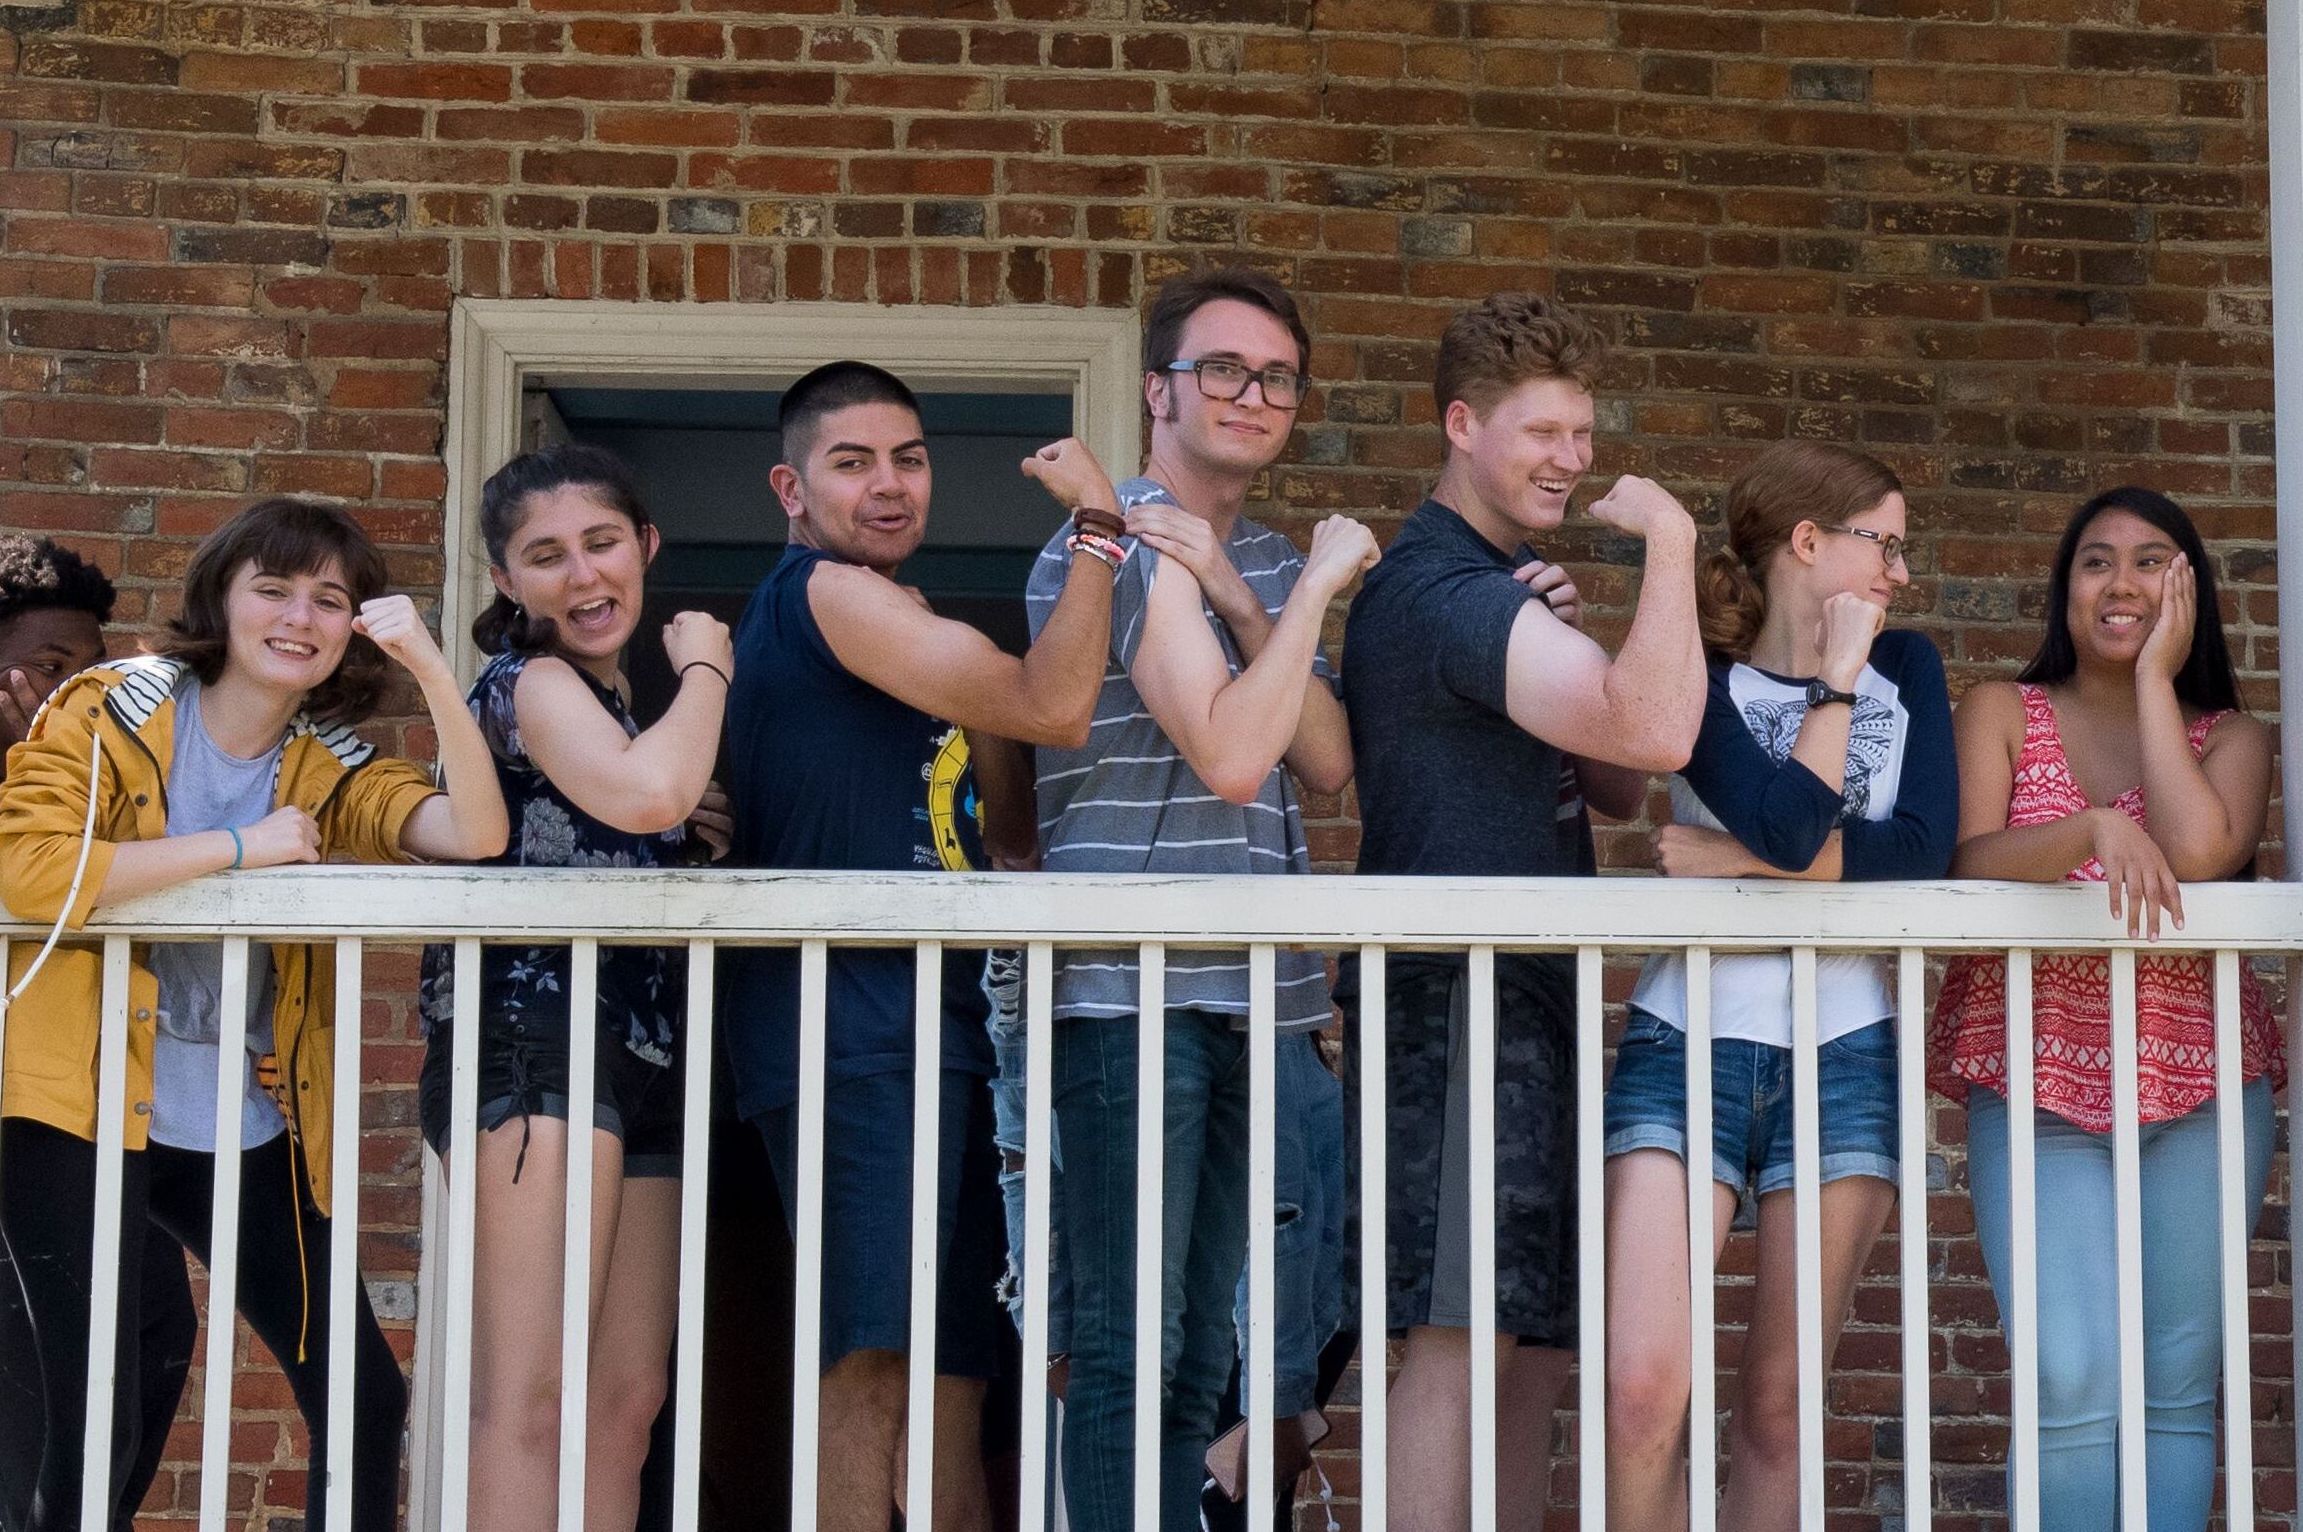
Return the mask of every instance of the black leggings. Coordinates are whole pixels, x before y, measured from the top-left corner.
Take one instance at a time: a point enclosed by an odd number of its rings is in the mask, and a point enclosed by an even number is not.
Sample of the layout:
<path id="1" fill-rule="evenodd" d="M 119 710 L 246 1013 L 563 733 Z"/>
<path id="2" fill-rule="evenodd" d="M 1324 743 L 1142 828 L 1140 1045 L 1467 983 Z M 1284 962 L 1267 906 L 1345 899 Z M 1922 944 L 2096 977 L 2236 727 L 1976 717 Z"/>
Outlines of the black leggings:
<path id="1" fill-rule="evenodd" d="M 24 1532 L 71 1532 L 80 1525 L 96 1153 L 94 1144 L 30 1119 L 0 1119 L 0 1522 Z M 213 1209 L 213 1155 L 156 1145 L 124 1155 L 123 1231 L 112 1454 L 113 1526 L 128 1529 L 157 1467 L 190 1359 L 192 1340 L 181 1250 L 207 1261 Z M 305 1526 L 325 1532 L 329 1222 L 309 1209 L 298 1193 L 303 1167 L 285 1134 L 243 1154 L 237 1308 L 280 1365 L 307 1425 L 311 1446 Z M 396 1519 L 400 1441 L 408 1391 L 360 1283 L 356 1283 L 352 1532 L 390 1532 Z"/>

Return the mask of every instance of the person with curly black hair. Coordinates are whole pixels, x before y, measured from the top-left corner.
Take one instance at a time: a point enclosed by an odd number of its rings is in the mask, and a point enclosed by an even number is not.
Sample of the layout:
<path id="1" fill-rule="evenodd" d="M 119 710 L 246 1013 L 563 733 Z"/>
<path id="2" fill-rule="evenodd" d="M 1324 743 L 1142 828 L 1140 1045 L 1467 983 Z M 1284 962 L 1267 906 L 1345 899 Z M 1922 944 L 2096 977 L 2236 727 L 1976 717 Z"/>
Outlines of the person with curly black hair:
<path id="1" fill-rule="evenodd" d="M 103 625 L 110 620 L 116 591 L 102 571 L 76 553 L 46 538 L 0 535 L 0 757 L 27 734 L 33 713 L 60 682 L 104 658 Z M 5 776 L 4 759 L 0 759 L 0 778 Z"/>

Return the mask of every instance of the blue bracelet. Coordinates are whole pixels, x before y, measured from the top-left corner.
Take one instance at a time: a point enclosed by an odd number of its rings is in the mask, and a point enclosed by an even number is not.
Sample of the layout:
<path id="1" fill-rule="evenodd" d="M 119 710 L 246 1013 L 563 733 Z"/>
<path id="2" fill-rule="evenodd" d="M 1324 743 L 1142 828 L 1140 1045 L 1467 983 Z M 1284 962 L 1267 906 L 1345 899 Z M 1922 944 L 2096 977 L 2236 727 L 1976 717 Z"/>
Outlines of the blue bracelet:
<path id="1" fill-rule="evenodd" d="M 242 867 L 244 848 L 240 832 L 235 828 L 227 826 L 226 830 L 231 837 L 234 847 L 234 854 L 227 870 L 234 870 Z"/>

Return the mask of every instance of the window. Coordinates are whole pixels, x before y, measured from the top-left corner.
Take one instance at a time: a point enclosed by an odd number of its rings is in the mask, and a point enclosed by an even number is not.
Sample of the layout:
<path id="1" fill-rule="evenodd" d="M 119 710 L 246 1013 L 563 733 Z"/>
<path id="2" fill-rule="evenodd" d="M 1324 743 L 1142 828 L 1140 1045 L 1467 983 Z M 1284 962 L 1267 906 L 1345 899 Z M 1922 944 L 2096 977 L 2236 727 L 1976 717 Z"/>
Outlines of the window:
<path id="1" fill-rule="evenodd" d="M 1140 322 L 1133 310 L 898 307 L 838 304 L 669 304 L 465 299 L 451 320 L 444 644 L 460 676 L 477 672 L 469 625 L 489 597 L 485 551 L 477 534 L 479 486 L 527 440 L 547 399 L 566 432 L 611 444 L 620 428 L 646 476 L 658 451 L 630 435 L 647 428 L 726 429 L 735 475 L 756 473 L 760 537 L 740 558 L 753 580 L 784 539 L 781 515 L 764 480 L 772 459 L 774 396 L 784 385 L 820 363 L 847 356 L 890 368 L 923 395 L 932 450 L 945 436 L 925 564 L 914 580 L 937 588 L 956 615 L 977 616 L 1000 637 L 997 604 L 1002 579 L 1021 587 L 1015 553 L 1040 542 L 1054 523 L 1052 501 L 1024 538 L 965 493 L 971 471 L 989 472 L 989 454 L 1066 419 L 1117 478 L 1133 472 L 1141 455 Z M 742 539 L 722 512 L 675 536 L 668 502 L 663 590 L 717 588 L 736 570 L 706 544 Z M 1019 475 L 1019 515 L 1038 517 L 1044 501 L 1027 498 Z M 659 460 L 657 475 L 678 471 Z"/>

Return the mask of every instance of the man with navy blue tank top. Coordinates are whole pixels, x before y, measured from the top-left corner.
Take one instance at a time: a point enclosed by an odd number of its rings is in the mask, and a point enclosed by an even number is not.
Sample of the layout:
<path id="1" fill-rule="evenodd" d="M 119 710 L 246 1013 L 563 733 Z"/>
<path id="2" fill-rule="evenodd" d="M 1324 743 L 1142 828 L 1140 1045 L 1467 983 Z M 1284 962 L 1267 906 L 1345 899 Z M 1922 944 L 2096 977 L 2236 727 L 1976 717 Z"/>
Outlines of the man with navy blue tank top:
<path id="1" fill-rule="evenodd" d="M 940 618 L 894 574 L 923 541 L 932 479 L 917 399 L 897 377 L 860 362 L 834 362 L 794 382 L 780 403 L 783 458 L 770 477 L 791 526 L 786 555 L 755 593 L 740 624 L 727 730 L 735 835 L 732 865 L 779 868 L 956 871 L 984 866 L 970 740 L 1073 746 L 1086 738 L 1102 671 L 1117 550 L 1101 532 L 1119 529 L 1113 485 L 1085 446 L 1069 439 L 1027 457 L 1022 468 L 1085 523 L 1069 579 L 1029 653 L 1013 658 L 972 627 Z M 1002 1230 L 985 1079 L 993 1071 L 980 980 L 983 954 L 946 953 L 941 1059 L 914 1060 L 914 960 L 910 951 L 834 951 L 827 970 L 819 1528 L 884 1532 L 894 1509 L 906 1396 L 913 1068 L 941 1067 L 935 1529 L 974 1532 L 990 1525 L 978 1438 L 984 1382 L 995 1371 Z M 722 1030 L 741 1115 L 758 1125 L 793 1216 L 799 1017 L 796 953 L 750 948 L 722 956 Z"/>

